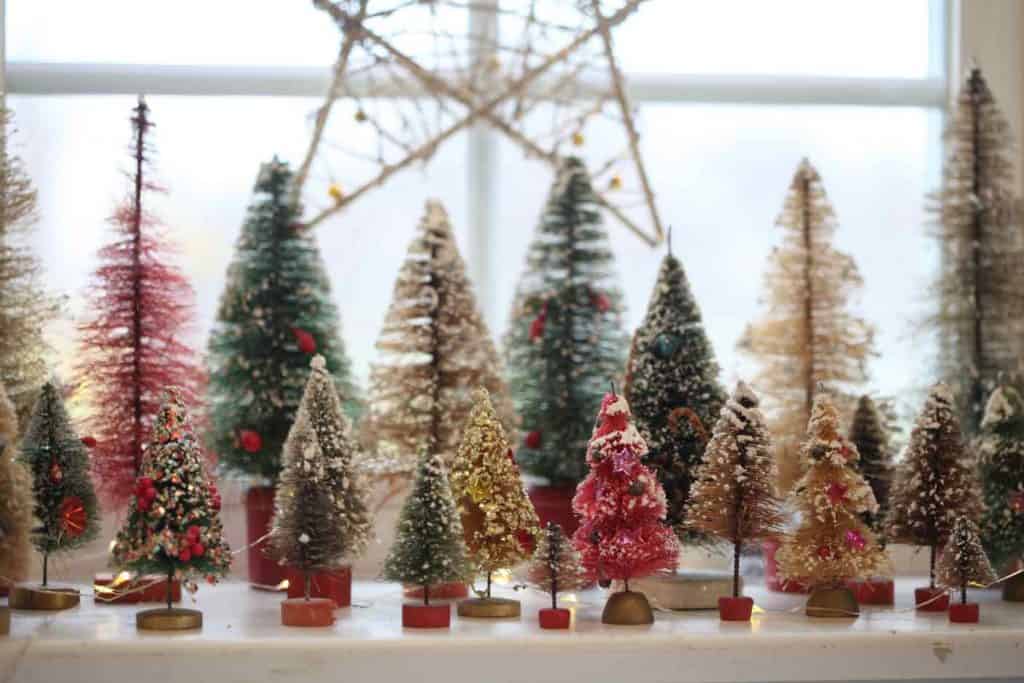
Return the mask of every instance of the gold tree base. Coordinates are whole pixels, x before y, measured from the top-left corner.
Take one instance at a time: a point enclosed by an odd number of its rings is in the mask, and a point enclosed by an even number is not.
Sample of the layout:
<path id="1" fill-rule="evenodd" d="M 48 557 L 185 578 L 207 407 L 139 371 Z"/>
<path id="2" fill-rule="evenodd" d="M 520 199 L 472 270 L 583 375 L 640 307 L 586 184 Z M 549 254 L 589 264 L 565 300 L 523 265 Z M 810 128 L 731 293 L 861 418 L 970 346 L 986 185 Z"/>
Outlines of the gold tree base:
<path id="1" fill-rule="evenodd" d="M 141 630 L 170 631 L 197 629 L 202 628 L 203 622 L 202 612 L 195 610 L 180 608 L 164 608 L 141 611 L 136 616 L 136 627 Z"/>
<path id="2" fill-rule="evenodd" d="M 4 636 L 8 635 L 10 631 L 11 615 L 10 609 L 7 607 L 0 607 L 0 636 Z"/>
<path id="3" fill-rule="evenodd" d="M 617 625 L 645 625 L 654 623 L 653 611 L 645 594 L 637 591 L 623 591 L 612 594 L 609 598 L 602 613 L 602 623 Z"/>
<path id="4" fill-rule="evenodd" d="M 1024 572 L 1004 581 L 1002 589 L 1002 600 L 1010 602 L 1024 602 Z"/>
<path id="5" fill-rule="evenodd" d="M 53 611 L 69 609 L 80 605 L 80 594 L 78 589 L 49 586 L 45 587 L 39 586 L 17 585 L 11 589 L 8 602 L 9 607 L 16 609 Z"/>
<path id="6" fill-rule="evenodd" d="M 805 613 L 808 617 L 825 618 L 855 618 L 860 615 L 859 605 L 852 591 L 844 587 L 835 588 L 819 588 L 814 590 L 807 601 Z"/>
<path id="7" fill-rule="evenodd" d="M 502 598 L 474 598 L 458 602 L 457 613 L 460 617 L 481 618 L 519 618 L 521 611 L 520 601 Z"/>

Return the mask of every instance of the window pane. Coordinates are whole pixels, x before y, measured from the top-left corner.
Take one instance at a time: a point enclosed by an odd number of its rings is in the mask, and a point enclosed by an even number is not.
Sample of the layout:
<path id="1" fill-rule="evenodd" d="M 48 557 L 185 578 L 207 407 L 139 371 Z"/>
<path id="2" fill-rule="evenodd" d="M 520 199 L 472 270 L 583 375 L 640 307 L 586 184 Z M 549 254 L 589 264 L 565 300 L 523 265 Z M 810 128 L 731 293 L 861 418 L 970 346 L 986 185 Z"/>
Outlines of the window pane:
<path id="1" fill-rule="evenodd" d="M 856 2 L 825 2 L 821 0 L 717 0 L 713 2 L 659 0 L 647 3 L 615 33 L 618 54 L 626 71 L 675 73 L 824 75 L 850 77 L 924 77 L 929 75 L 929 0 L 860 0 Z"/>
<path id="2" fill-rule="evenodd" d="M 727 382 L 748 374 L 752 366 L 734 350 L 745 324 L 758 314 L 766 257 L 781 235 L 773 225 L 799 158 L 807 155 L 820 171 L 839 218 L 838 246 L 854 255 L 866 283 L 858 308 L 877 328 L 880 357 L 871 362 L 872 389 L 903 397 L 927 377 L 930 343 L 913 335 L 912 321 L 920 317 L 923 293 L 938 260 L 925 230 L 924 195 L 937 181 L 931 177 L 939 147 L 939 115 L 924 110 L 827 107 L 754 107 L 703 105 L 647 105 L 640 108 L 646 159 L 664 223 L 673 226 L 673 250 L 684 262 Z M 497 314 L 503 328 L 528 243 L 545 197 L 550 173 L 542 163 L 524 160 L 519 149 L 503 142 L 495 240 L 497 301 L 505 308 Z M 642 320 L 664 247 L 652 250 L 617 223 L 608 222 L 626 295 L 630 331 Z M 615 136 L 588 127 L 583 154 L 595 167 L 615 151 Z"/>

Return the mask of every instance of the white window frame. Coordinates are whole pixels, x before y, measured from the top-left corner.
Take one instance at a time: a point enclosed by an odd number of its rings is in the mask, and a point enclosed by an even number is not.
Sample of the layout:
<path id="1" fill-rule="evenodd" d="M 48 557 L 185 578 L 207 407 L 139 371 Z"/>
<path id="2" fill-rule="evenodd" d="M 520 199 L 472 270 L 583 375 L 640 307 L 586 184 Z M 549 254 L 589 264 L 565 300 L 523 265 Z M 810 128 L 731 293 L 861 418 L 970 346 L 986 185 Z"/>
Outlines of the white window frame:
<path id="1" fill-rule="evenodd" d="M 1024 4 L 1014 0 L 931 0 L 928 38 L 931 49 L 928 77 L 911 79 L 782 76 L 678 75 L 628 74 L 629 95 L 634 103 L 722 103 L 810 105 L 909 106 L 946 112 L 964 68 L 973 56 L 984 65 L 992 85 L 1019 138 L 1024 120 L 1024 44 Z M 328 86 L 328 69 L 316 67 L 181 66 L 124 64 L 7 62 L 5 48 L 6 0 L 0 0 L 0 89 L 4 93 L 35 95 L 109 94 L 307 96 L 320 98 Z M 493 323 L 500 314 L 488 276 L 492 251 L 489 238 L 496 222 L 493 210 L 498 168 L 497 133 L 483 122 L 470 129 L 466 164 L 469 202 L 470 239 L 468 259 L 486 317 Z M 469 13 L 469 30 L 476 35 L 497 32 L 497 15 L 491 10 L 501 0 L 478 0 Z M 1018 179 L 1024 166 L 1024 145 L 1020 145 L 1017 163 Z M 477 53 L 475 59 L 487 59 L 487 54 Z M 941 164 L 941 154 L 932 161 Z"/>

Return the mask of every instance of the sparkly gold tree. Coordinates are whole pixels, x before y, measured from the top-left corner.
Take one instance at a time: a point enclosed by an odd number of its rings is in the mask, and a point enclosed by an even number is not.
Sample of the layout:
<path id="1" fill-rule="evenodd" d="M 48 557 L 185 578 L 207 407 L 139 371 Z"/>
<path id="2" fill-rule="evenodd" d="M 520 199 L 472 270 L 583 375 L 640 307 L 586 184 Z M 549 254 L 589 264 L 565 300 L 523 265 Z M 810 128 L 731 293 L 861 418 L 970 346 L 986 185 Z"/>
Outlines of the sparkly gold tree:
<path id="1" fill-rule="evenodd" d="M 453 494 L 458 504 L 470 560 L 475 570 L 486 575 L 486 588 L 478 593 L 482 600 L 469 603 L 496 602 L 491 597 L 492 575 L 497 570 L 511 567 L 528 558 L 539 527 L 537 516 L 523 489 L 519 470 L 503 428 L 486 389 L 480 388 L 474 394 L 475 404 L 466 423 L 450 475 Z M 460 605 L 460 614 L 466 611 Z M 518 601 L 514 608 L 518 614 Z"/>
<path id="2" fill-rule="evenodd" d="M 36 193 L 20 158 L 10 153 L 11 114 L 6 110 L 0 110 L 0 375 L 17 410 L 19 421 L 23 428 L 27 425 L 39 388 L 46 381 L 47 369 L 44 357 L 48 349 L 43 336 L 43 326 L 56 315 L 56 302 L 44 292 L 40 279 L 40 266 L 37 258 L 25 244 L 25 238 L 32 230 L 36 217 Z"/>
<path id="3" fill-rule="evenodd" d="M 852 397 L 839 391 L 867 381 L 866 362 L 873 351 L 873 327 L 847 310 L 850 298 L 863 284 L 853 258 L 833 248 L 832 241 L 837 226 L 834 213 L 817 170 L 805 158 L 797 168 L 777 224 L 784 230 L 782 244 L 771 253 L 764 284 L 766 308 L 763 318 L 747 327 L 739 346 L 759 361 L 760 371 L 752 384 L 766 395 L 777 451 L 780 492 L 787 493 L 804 472 L 798 450 L 819 384 L 831 392 L 842 410 L 852 406 Z"/>

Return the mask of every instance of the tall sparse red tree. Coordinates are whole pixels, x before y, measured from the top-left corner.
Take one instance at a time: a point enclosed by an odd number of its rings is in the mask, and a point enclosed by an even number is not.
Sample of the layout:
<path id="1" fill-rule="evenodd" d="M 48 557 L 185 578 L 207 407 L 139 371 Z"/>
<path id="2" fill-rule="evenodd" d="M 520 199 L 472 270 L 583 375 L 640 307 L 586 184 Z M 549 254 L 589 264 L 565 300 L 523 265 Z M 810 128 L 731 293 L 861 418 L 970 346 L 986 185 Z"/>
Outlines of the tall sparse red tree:
<path id="1" fill-rule="evenodd" d="M 181 387 L 182 399 L 187 405 L 196 405 L 204 377 L 194 350 L 181 341 L 193 318 L 194 291 L 179 268 L 172 262 L 175 249 L 162 224 L 150 211 L 151 194 L 165 191 L 150 178 L 153 149 L 148 139 L 152 126 L 149 108 L 141 96 L 132 116 L 132 166 L 125 198 L 117 205 L 109 221 L 114 229 L 115 239 L 99 251 L 99 264 L 87 295 L 92 316 L 79 326 L 81 353 L 76 383 L 90 407 L 86 434 L 95 439 L 92 456 L 97 483 L 115 506 L 125 503 L 133 493 L 152 422 L 160 407 L 161 393 L 167 385 Z"/>

